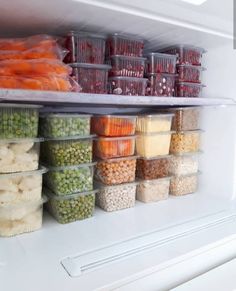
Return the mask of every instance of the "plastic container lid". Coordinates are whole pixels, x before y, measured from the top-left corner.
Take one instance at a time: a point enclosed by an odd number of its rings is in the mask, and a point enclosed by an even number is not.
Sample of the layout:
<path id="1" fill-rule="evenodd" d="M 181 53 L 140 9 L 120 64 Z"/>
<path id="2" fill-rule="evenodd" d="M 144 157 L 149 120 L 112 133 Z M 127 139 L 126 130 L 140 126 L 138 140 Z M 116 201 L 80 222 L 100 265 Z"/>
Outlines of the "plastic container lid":
<path id="1" fill-rule="evenodd" d="M 197 171 L 199 172 L 184 174 L 186 175 L 174 175 L 170 178 L 178 178 L 185 177 L 198 176 L 202 174 L 202 172 L 201 171 Z"/>
<path id="2" fill-rule="evenodd" d="M 152 76 L 161 75 L 172 78 L 177 78 L 178 76 L 178 74 L 173 74 L 162 72 L 158 72 L 160 73 L 147 73 L 146 76 L 148 77 Z"/>
<path id="3" fill-rule="evenodd" d="M 172 154 L 172 156 L 182 157 L 183 156 L 191 156 L 196 155 L 203 154 L 203 151 L 198 151 L 196 152 L 191 152 L 177 153 Z"/>
<path id="4" fill-rule="evenodd" d="M 207 51 L 203 48 L 191 45 L 178 44 L 176 45 L 172 45 L 174 46 L 167 47 L 163 49 L 164 51 L 177 48 L 183 49 L 181 48 L 195 50 L 202 52 L 200 53 L 206 53 Z"/>
<path id="5" fill-rule="evenodd" d="M 86 136 L 77 135 L 77 136 L 60 137 L 52 138 L 45 138 L 45 141 L 57 141 L 72 140 L 80 140 L 85 139 L 89 140 L 87 139 L 92 139 L 96 137 L 96 135 L 86 135 L 88 136 L 84 135 Z"/>
<path id="6" fill-rule="evenodd" d="M 187 82 L 176 82 L 176 85 L 182 85 L 189 86 L 192 87 L 190 86 L 201 87 L 206 87 L 206 85 L 197 83 Z"/>
<path id="7" fill-rule="evenodd" d="M 17 176 L 28 176 L 38 174 L 43 174 L 47 172 L 49 170 L 46 167 L 42 166 L 40 166 L 38 170 L 31 171 L 19 172 L 9 173 L 1 174 L 0 176 L 0 180 L 2 179 L 11 178 Z"/>
<path id="8" fill-rule="evenodd" d="M 93 115 L 93 117 L 97 118 L 101 117 L 114 118 L 137 118 L 137 116 L 135 115 L 108 115 L 100 114 L 102 115 L 96 114 L 98 115 Z"/>
<path id="9" fill-rule="evenodd" d="M 54 167 L 48 166 L 46 165 L 49 171 L 57 171 L 70 170 L 74 170 L 85 167 L 92 167 L 96 165 L 97 163 L 95 162 L 91 162 L 93 163 L 79 164 L 81 165 L 66 166 Z"/>
<path id="10" fill-rule="evenodd" d="M 45 196 L 41 196 L 43 197 L 39 200 L 35 201 L 22 201 L 17 203 L 9 204 L 0 204 L 0 211 L 2 207 L 3 208 L 5 209 L 3 210 L 9 209 L 9 211 L 13 209 L 24 207 L 24 208 L 28 206 L 28 207 L 33 206 L 39 206 L 43 204 L 48 201 L 47 197 Z"/>
<path id="11" fill-rule="evenodd" d="M 139 81 L 146 82 L 149 80 L 146 78 L 130 77 L 118 76 L 116 77 L 109 77 L 108 80 L 120 80 L 135 81 Z"/>
<path id="12" fill-rule="evenodd" d="M 139 136 L 151 136 L 160 135 L 164 135 L 176 133 L 176 131 L 164 131 L 162 132 L 154 132 L 148 133 L 136 132 L 136 135 Z"/>
<path id="13" fill-rule="evenodd" d="M 40 118 L 53 117 L 53 118 L 58 117 L 58 118 L 75 117 L 92 117 L 92 115 L 91 114 L 87 114 L 71 113 L 55 113 L 47 112 L 49 113 L 44 113 L 40 114 Z"/>
<path id="14" fill-rule="evenodd" d="M 137 181 L 129 183 L 118 184 L 112 185 L 106 185 L 100 182 L 96 181 L 95 180 L 95 184 L 99 191 L 99 189 L 102 189 L 117 188 L 122 187 L 129 186 L 133 185 L 131 186 L 135 186 L 139 184 L 139 181 Z"/>
<path id="15" fill-rule="evenodd" d="M 166 110 L 171 111 L 186 110 L 198 109 L 202 109 L 204 107 L 202 106 L 188 106 L 186 107 L 181 107 L 173 108 L 169 108 Z"/>
<path id="16" fill-rule="evenodd" d="M 173 176 L 166 176 L 168 177 L 163 177 L 155 179 L 148 180 L 142 179 L 138 180 L 139 183 L 143 183 L 146 184 L 151 183 L 156 181 L 156 182 L 161 180 L 161 181 L 165 180 L 169 180 L 170 181 Z"/>
<path id="17" fill-rule="evenodd" d="M 92 194 L 95 194 L 99 191 L 97 190 L 88 191 L 86 192 L 76 193 L 68 195 L 69 194 L 65 195 L 56 195 L 51 191 L 47 188 L 43 188 L 43 193 L 49 198 L 56 200 L 67 200 L 77 198 L 77 197 L 84 196 Z"/>
<path id="18" fill-rule="evenodd" d="M 73 35 L 83 37 L 97 38 L 102 39 L 106 39 L 106 36 L 101 34 L 97 34 L 83 31 L 71 31 L 66 35 L 70 36 Z"/>
<path id="19" fill-rule="evenodd" d="M 133 40 L 145 42 L 143 41 L 145 40 L 137 36 L 125 34 L 114 33 L 114 34 L 109 35 L 109 37 L 115 37 L 131 40 L 131 41 Z"/>
<path id="20" fill-rule="evenodd" d="M 139 115 L 138 118 L 142 118 L 142 117 L 154 119 L 157 118 L 159 119 L 160 118 L 172 117 L 175 115 L 172 113 L 156 113 L 154 114 L 149 114 Z"/>
<path id="21" fill-rule="evenodd" d="M 168 58 L 177 59 L 177 56 L 176 55 L 168 54 L 157 52 L 151 52 L 146 55 L 148 56 L 154 56 L 154 57 L 156 56 L 160 58 Z"/>
<path id="22" fill-rule="evenodd" d="M 15 108 L 30 109 L 38 109 L 43 107 L 42 105 L 38 105 L 26 104 L 19 104 L 5 103 L 1 103 L 0 101 L 0 107 L 7 108 Z"/>
<path id="23" fill-rule="evenodd" d="M 195 129 L 197 130 L 186 130 L 174 131 L 174 133 L 179 134 L 192 133 L 196 133 L 194 132 L 198 133 L 202 133 L 206 131 L 199 129 Z"/>
<path id="24" fill-rule="evenodd" d="M 100 140 L 111 141 L 121 140 L 125 140 L 130 139 L 128 140 L 135 139 L 136 139 L 136 135 L 134 135 L 132 136 L 115 137 L 97 137 L 96 140 Z"/>
<path id="25" fill-rule="evenodd" d="M 0 139 L 0 144 L 13 143 L 27 143 L 34 142 L 32 143 L 42 142 L 46 139 L 43 138 L 20 138 L 16 139 Z"/>
<path id="26" fill-rule="evenodd" d="M 110 163 L 115 162 L 124 161 L 128 160 L 132 160 L 140 158 L 139 156 L 135 155 L 131 156 L 123 157 L 116 158 L 106 159 L 98 159 L 97 162 L 104 162 L 102 163 L 107 162 L 109 163 L 112 162 Z"/>
<path id="27" fill-rule="evenodd" d="M 174 155 L 172 154 L 168 155 L 165 155 L 153 157 L 148 158 L 142 157 L 141 157 L 137 159 L 144 160 L 148 160 L 146 161 L 153 160 L 165 159 L 169 159 Z"/>
<path id="28" fill-rule="evenodd" d="M 113 55 L 108 58 L 114 58 L 114 59 L 118 58 L 128 60 L 140 60 L 145 61 L 148 59 L 144 57 L 125 56 L 123 55 Z"/>
<path id="29" fill-rule="evenodd" d="M 110 65 L 100 64 L 82 63 L 72 63 L 68 64 L 73 68 L 77 68 L 78 67 L 82 68 L 95 69 L 106 70 L 110 70 L 112 67 Z"/>
<path id="30" fill-rule="evenodd" d="M 176 65 L 177 69 L 179 67 L 184 67 L 191 68 L 203 71 L 206 71 L 206 68 L 201 66 L 199 66 L 188 64 L 178 64 Z"/>

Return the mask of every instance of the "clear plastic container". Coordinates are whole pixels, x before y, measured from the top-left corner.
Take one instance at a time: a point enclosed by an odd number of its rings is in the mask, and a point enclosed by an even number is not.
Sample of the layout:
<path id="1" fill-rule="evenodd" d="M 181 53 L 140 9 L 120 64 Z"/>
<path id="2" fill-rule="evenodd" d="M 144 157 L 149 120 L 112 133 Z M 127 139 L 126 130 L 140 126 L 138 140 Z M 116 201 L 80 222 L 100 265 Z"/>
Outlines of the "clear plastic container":
<path id="1" fill-rule="evenodd" d="M 175 74 L 176 68 L 176 61 L 177 57 L 175 55 L 159 53 L 152 52 L 147 55 L 147 60 L 148 58 L 147 65 L 147 73 L 149 74 L 164 73 L 171 74 Z"/>
<path id="2" fill-rule="evenodd" d="M 105 43 L 106 37 L 103 35 L 95 34 L 87 32 L 78 32 L 72 31 L 66 36 L 65 41 L 65 47 L 70 51 L 67 55 L 64 60 L 67 63 L 75 63 L 77 62 L 82 63 L 103 64 L 105 57 Z"/>
<path id="3" fill-rule="evenodd" d="M 51 214 L 59 223 L 64 224 L 80 220 L 86 219 L 93 216 L 95 205 L 95 195 L 97 192 L 96 190 L 88 192 L 72 194 L 72 195 L 59 196 L 55 195 L 47 189 L 45 189 L 44 192 L 47 195 L 48 199 L 46 206 L 47 209 Z"/>
<path id="4" fill-rule="evenodd" d="M 71 64 L 71 65 L 73 69 L 72 72 L 72 78 L 79 84 L 80 88 L 80 92 L 87 93 L 107 94 L 107 87 L 108 71 L 112 68 L 108 65 L 96 64 L 80 63 Z"/>
<path id="5" fill-rule="evenodd" d="M 170 54 L 177 55 L 177 64 L 189 64 L 199 66 L 201 66 L 202 54 L 207 52 L 202 48 L 189 45 L 176 45 L 164 49 L 163 52 Z"/>
<path id="6" fill-rule="evenodd" d="M 0 140 L 0 173 L 8 173 L 26 171 L 32 171 L 38 169 L 39 163 L 40 144 L 43 140 L 41 137 L 36 139 L 18 139 Z"/>
<path id="7" fill-rule="evenodd" d="M 175 115 L 173 114 L 152 114 L 150 115 L 140 115 L 137 117 L 136 124 L 136 132 L 149 133 L 163 132 L 170 131 L 172 118 Z"/>
<path id="8" fill-rule="evenodd" d="M 181 107 L 183 108 L 178 108 L 168 109 L 169 112 L 174 113 L 174 116 L 172 120 L 172 130 L 181 131 L 190 130 L 194 130 L 199 129 L 200 123 L 200 115 L 201 107 Z"/>
<path id="9" fill-rule="evenodd" d="M 136 151 L 138 155 L 143 157 L 146 158 L 150 158 L 158 156 L 167 155 L 169 154 L 169 152 L 171 137 L 172 132 L 170 131 L 168 132 L 153 133 L 147 134 L 141 134 L 137 135 L 136 144 Z"/>
<path id="10" fill-rule="evenodd" d="M 90 133 L 90 123 L 91 115 L 79 114 L 74 114 L 62 113 L 58 114 L 48 113 L 50 114 L 45 114 L 40 116 L 40 135 L 44 136 L 45 137 L 50 137 L 54 138 L 59 137 L 63 137 L 79 135 L 89 135 Z"/>
<path id="11" fill-rule="evenodd" d="M 105 159 L 123 157 L 130 156 L 134 155 L 135 147 L 135 142 L 136 136 L 129 136 L 125 137 L 102 137 L 95 139 L 94 144 L 94 153 L 97 158 Z"/>
<path id="12" fill-rule="evenodd" d="M 205 87 L 204 85 L 195 83 L 179 82 L 179 83 L 177 82 L 175 86 L 175 93 L 176 97 L 201 97 L 203 87 Z"/>
<path id="13" fill-rule="evenodd" d="M 46 140 L 42 145 L 41 156 L 43 162 L 47 164 L 55 167 L 66 166 L 70 166 L 84 164 L 92 162 L 92 156 L 93 134 L 88 136 L 79 136 L 59 138 L 54 138 Z"/>
<path id="14" fill-rule="evenodd" d="M 74 193 L 85 192 L 93 190 L 93 185 L 94 165 L 97 163 L 88 163 L 90 164 L 85 164 L 77 166 L 52 167 L 48 167 L 49 171 L 44 177 L 44 184 L 57 195 L 69 195 Z"/>
<path id="15" fill-rule="evenodd" d="M 121 35 L 116 33 L 114 34 L 109 36 L 106 43 L 106 52 L 107 56 L 118 55 L 130 56 L 137 57 L 142 57 L 143 55 L 144 44 L 144 40 L 140 39 L 140 38 L 128 35 Z"/>
<path id="16" fill-rule="evenodd" d="M 195 152 L 191 153 L 177 154 L 171 156 L 169 170 L 170 174 L 179 176 L 183 175 L 187 175 L 192 173 L 196 173 L 198 172 L 199 164 L 199 154 L 202 152 Z"/>
<path id="17" fill-rule="evenodd" d="M 41 199 L 40 201 L 34 202 L 25 202 L 16 204 L 4 205 L 0 205 L 0 236 L 7 237 L 29 232 L 35 231 L 41 228 L 42 226 L 43 203 L 45 202 L 45 199 Z"/>
<path id="18" fill-rule="evenodd" d="M 167 178 L 163 178 L 151 180 L 146 180 L 140 181 L 138 186 L 137 187 L 137 194 L 136 196 L 137 200 L 147 203 L 151 202 L 155 202 L 168 199 L 169 195 L 170 181 L 171 177 L 165 177 Z"/>
<path id="19" fill-rule="evenodd" d="M 169 155 L 165 155 L 167 156 L 161 156 L 153 158 L 138 158 L 137 162 L 136 171 L 136 176 L 141 179 L 149 180 L 161 178 L 166 177 L 169 175 L 169 171 L 171 158 L 173 156 Z"/>
<path id="20" fill-rule="evenodd" d="M 96 116 L 92 117 L 91 128 L 92 133 L 100 135 L 109 137 L 126 136 L 134 135 L 135 133 L 135 128 L 136 116 L 120 115 L 102 115 L 100 116 Z"/>
<path id="21" fill-rule="evenodd" d="M 200 136 L 202 132 L 201 130 L 192 130 L 190 131 L 186 131 L 176 132 L 172 134 L 170 149 L 170 153 L 175 154 L 181 153 L 198 152 L 200 148 Z"/>
<path id="22" fill-rule="evenodd" d="M 120 76 L 127 77 L 132 77 L 143 78 L 144 75 L 145 65 L 146 58 L 135 57 L 131 57 L 119 55 L 114 55 L 116 56 L 111 56 L 109 61 L 112 67 L 112 68 L 109 72 L 109 76 L 112 77 Z"/>
<path id="23" fill-rule="evenodd" d="M 19 104 L 10 104 L 0 103 L 0 139 L 23 138 L 36 138 L 38 133 L 38 128 L 39 110 L 42 106 L 35 105 Z"/>
<path id="24" fill-rule="evenodd" d="M 42 192 L 42 177 L 45 172 L 46 174 L 46 168 L 42 167 L 38 170 L 34 171 L 24 172 L 5 174 L 0 174 L 0 205 L 13 205 L 27 201 L 36 202 L 41 200 Z"/>
<path id="25" fill-rule="evenodd" d="M 145 91 L 147 84 L 147 80 L 149 80 L 144 78 L 124 77 L 113 77 L 109 78 L 109 93 L 112 94 L 120 95 L 139 96 L 143 96 L 145 95 Z"/>
<path id="26" fill-rule="evenodd" d="M 135 176 L 136 166 L 137 156 L 130 156 L 130 157 L 101 160 L 98 161 L 96 166 L 95 169 L 95 178 L 103 183 L 107 185 L 115 185 L 125 183 L 134 182 L 135 180 Z"/>
<path id="27" fill-rule="evenodd" d="M 177 65 L 176 69 L 177 71 L 178 77 L 178 81 L 181 82 L 182 82 L 201 83 L 202 75 L 202 71 L 206 70 L 205 69 L 205 68 L 199 66 L 187 65 Z"/>
<path id="28" fill-rule="evenodd" d="M 146 95 L 149 96 L 156 96 L 173 97 L 175 92 L 175 83 L 176 75 L 171 74 L 173 75 L 163 73 L 160 73 L 156 74 L 150 74 L 148 75 L 148 79 L 146 91 Z"/>
<path id="29" fill-rule="evenodd" d="M 198 177 L 199 173 L 195 173 L 191 174 L 178 176 L 174 176 L 171 178 L 170 189 L 170 195 L 179 196 L 180 196 L 197 192 L 198 184 Z"/>
<path id="30" fill-rule="evenodd" d="M 127 208 L 130 208 L 135 206 L 136 189 L 138 183 L 134 182 L 133 183 L 129 183 L 118 185 L 112 186 L 108 186 L 101 184 L 96 184 L 97 187 L 98 185 L 99 190 L 96 196 L 96 205 L 108 212 L 115 211 Z"/>

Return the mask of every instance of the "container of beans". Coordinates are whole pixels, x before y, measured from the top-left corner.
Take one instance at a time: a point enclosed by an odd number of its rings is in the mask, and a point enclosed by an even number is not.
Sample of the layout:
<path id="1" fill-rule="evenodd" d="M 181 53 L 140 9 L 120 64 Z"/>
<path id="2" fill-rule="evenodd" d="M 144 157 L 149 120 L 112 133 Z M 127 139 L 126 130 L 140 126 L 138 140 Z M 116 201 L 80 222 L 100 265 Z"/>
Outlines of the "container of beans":
<path id="1" fill-rule="evenodd" d="M 0 140 L 0 173 L 9 173 L 25 171 L 30 171 L 37 170 L 39 166 L 39 162 L 40 144 L 44 140 L 41 138 L 36 138 L 32 139 L 28 138 L 29 139 L 4 139 Z"/>
<path id="2" fill-rule="evenodd" d="M 152 158 L 157 156 L 168 155 L 169 153 L 171 137 L 172 131 L 167 131 L 169 132 L 150 133 L 146 134 L 139 134 L 137 135 L 136 144 L 136 151 L 137 155 L 147 158 Z"/>
<path id="3" fill-rule="evenodd" d="M 87 93 L 106 94 L 107 92 L 107 87 L 108 71 L 112 68 L 108 65 L 97 64 L 79 63 L 78 63 L 71 64 L 72 68 L 73 68 L 72 73 L 72 78 L 79 84 L 80 88 L 80 92 Z"/>
<path id="4" fill-rule="evenodd" d="M 126 136 L 135 135 L 136 116 L 122 115 L 99 115 L 101 116 L 96 116 L 92 117 L 91 128 L 92 133 L 103 136 L 111 137 Z"/>
<path id="5" fill-rule="evenodd" d="M 163 73 L 160 73 L 156 74 L 149 74 L 147 75 L 148 79 L 146 90 L 146 95 L 149 96 L 156 96 L 169 97 L 173 97 L 175 92 L 175 85 L 176 75 Z"/>
<path id="6" fill-rule="evenodd" d="M 130 156 L 134 155 L 135 149 L 135 142 L 136 136 L 127 136 L 125 137 L 100 137 L 95 139 L 94 142 L 94 153 L 97 158 L 105 159 L 123 157 Z"/>
<path id="7" fill-rule="evenodd" d="M 85 192 L 93 190 L 93 181 L 94 167 L 96 163 L 91 163 L 87 164 L 82 164 L 78 166 L 51 167 L 48 167 L 49 171 L 44 177 L 44 184 L 57 195 L 69 195 L 74 193 Z"/>
<path id="8" fill-rule="evenodd" d="M 86 219 L 93 216 L 95 205 L 95 195 L 97 192 L 96 190 L 88 192 L 78 193 L 63 196 L 59 196 L 54 194 L 48 189 L 44 189 L 44 193 L 47 195 L 48 199 L 46 206 L 47 209 L 50 213 L 59 223 L 64 224 L 72 222 L 79 220 Z"/>
<path id="9" fill-rule="evenodd" d="M 205 85 L 200 84 L 196 83 L 178 82 L 176 82 L 175 89 L 175 93 L 176 97 L 201 97 L 203 87 L 205 87 Z"/>
<path id="10" fill-rule="evenodd" d="M 191 131 L 186 131 L 176 132 L 172 134 L 170 149 L 170 153 L 174 154 L 179 153 L 198 152 L 200 147 L 200 136 L 202 132 L 202 130 L 193 130 Z"/>
<path id="11" fill-rule="evenodd" d="M 69 51 L 64 60 L 67 63 L 78 63 L 76 62 L 82 63 L 103 64 L 105 57 L 105 43 L 106 37 L 103 35 L 95 34 L 87 32 L 76 32 L 72 31 L 66 36 L 65 41 L 65 47 Z"/>
<path id="12" fill-rule="evenodd" d="M 166 177 L 169 175 L 169 171 L 171 158 L 173 156 L 169 155 L 165 155 L 167 156 L 160 156 L 153 158 L 137 158 L 136 175 L 137 177 L 143 179 L 148 180 Z"/>
<path id="13" fill-rule="evenodd" d="M 169 195 L 170 179 L 172 178 L 168 177 L 158 179 L 150 180 L 145 180 L 139 181 L 139 185 L 137 187 L 137 194 L 136 196 L 137 200 L 147 203 L 151 202 L 155 202 L 168 199 Z"/>
<path id="14" fill-rule="evenodd" d="M 178 176 L 174 176 L 171 178 L 170 189 L 170 194 L 176 196 L 180 196 L 188 194 L 194 193 L 197 191 L 198 185 L 198 179 L 199 173 L 192 173 L 194 174 L 190 174 Z"/>
<path id="15" fill-rule="evenodd" d="M 112 94 L 120 95 L 139 96 L 145 96 L 145 91 L 147 84 L 147 79 L 143 78 L 127 77 L 110 77 L 109 80 L 109 93 Z"/>
<path id="16" fill-rule="evenodd" d="M 52 138 L 48 139 L 42 144 L 41 151 L 41 158 L 44 163 L 55 167 L 66 166 L 71 166 L 89 163 L 93 162 L 92 161 L 92 151 L 93 139 L 94 135 L 87 136 L 76 136 L 70 137 Z"/>
<path id="17" fill-rule="evenodd" d="M 107 56 L 118 55 L 128 56 L 137 57 L 142 57 L 143 55 L 144 44 L 144 40 L 140 38 L 134 36 L 128 35 L 123 35 L 115 33 L 115 34 L 109 36 L 106 43 L 106 54 Z"/>
<path id="18" fill-rule="evenodd" d="M 174 116 L 172 120 L 172 130 L 180 131 L 191 130 L 195 130 L 199 129 L 200 125 L 200 117 L 201 107 L 181 107 L 183 108 L 178 108 L 168 109 L 169 112 L 174 113 Z"/>
<path id="19" fill-rule="evenodd" d="M 131 156 L 129 157 L 112 159 L 102 160 L 98 161 L 96 166 L 95 169 L 95 178 L 103 183 L 107 185 L 113 185 L 125 183 L 134 182 L 135 180 L 135 175 L 137 156 Z"/>
<path id="20" fill-rule="evenodd" d="M 39 110 L 42 106 L 35 105 L 19 104 L 10 104 L 0 103 L 0 138 L 3 139 L 27 138 L 36 138 L 38 134 L 38 130 Z"/>
<path id="21" fill-rule="evenodd" d="M 136 132 L 143 133 L 150 133 L 163 132 L 170 131 L 171 127 L 172 117 L 175 115 L 171 113 L 169 114 L 158 114 L 144 115 L 140 115 L 137 117 L 136 124 Z"/>
<path id="22" fill-rule="evenodd" d="M 176 70 L 177 68 L 178 80 L 180 82 L 188 82 L 197 83 L 201 83 L 202 71 L 203 71 L 206 69 L 200 66 L 186 65 L 177 65 Z"/>
<path id="23" fill-rule="evenodd" d="M 199 164 L 199 154 L 202 152 L 195 152 L 191 153 L 185 153 L 172 155 L 170 159 L 169 172 L 173 175 L 179 175 L 177 176 L 183 175 L 187 175 L 192 173 L 196 173 L 198 172 Z"/>
<path id="24" fill-rule="evenodd" d="M 99 190 L 96 196 L 96 205 L 97 205 L 101 208 L 106 211 L 115 211 L 127 208 L 133 207 L 135 206 L 136 188 L 138 183 L 134 182 L 133 183 L 129 183 L 118 185 L 112 186 L 108 186 L 101 184 L 96 184 L 97 187 L 98 185 Z"/>
<path id="25" fill-rule="evenodd" d="M 176 55 L 177 55 L 177 64 L 189 64 L 197 66 L 201 66 L 201 62 L 203 53 L 206 53 L 206 50 L 202 48 L 189 45 L 176 45 L 163 49 L 162 51 L 169 54 Z"/>
<path id="26" fill-rule="evenodd" d="M 49 114 L 45 114 L 40 116 L 40 134 L 45 137 L 63 137 L 79 135 L 89 135 L 90 133 L 90 123 L 91 115 L 79 114 L 74 114 L 62 113 L 58 114 L 50 113 Z"/>
<path id="27" fill-rule="evenodd" d="M 176 66 L 176 58 L 178 58 L 174 55 L 152 52 L 147 55 L 147 73 L 149 74 L 164 73 L 171 74 L 175 74 Z"/>
<path id="28" fill-rule="evenodd" d="M 146 58 L 138 57 L 133 57 L 118 55 L 114 55 L 116 56 L 111 56 L 109 60 L 109 64 L 113 67 L 112 68 L 109 72 L 109 76 L 112 77 L 120 76 L 127 77 L 132 77 L 143 78 L 144 74 L 145 64 Z"/>

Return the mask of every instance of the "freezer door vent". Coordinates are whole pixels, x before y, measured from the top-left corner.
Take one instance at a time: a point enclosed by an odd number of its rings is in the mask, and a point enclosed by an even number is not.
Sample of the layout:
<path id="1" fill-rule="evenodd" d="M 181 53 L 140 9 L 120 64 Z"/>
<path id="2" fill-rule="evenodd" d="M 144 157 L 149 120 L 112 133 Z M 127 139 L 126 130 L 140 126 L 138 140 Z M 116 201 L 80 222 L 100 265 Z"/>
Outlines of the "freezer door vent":
<path id="1" fill-rule="evenodd" d="M 64 258 L 61 263 L 64 268 L 71 277 L 76 277 L 88 272 L 94 271 L 100 268 L 117 263 L 122 260 L 126 260 L 150 250 L 160 247 L 173 241 L 184 237 L 208 228 L 211 228 L 220 224 L 223 224 L 236 219 L 236 212 L 223 211 L 222 212 L 183 224 L 174 226 L 166 229 L 157 231 L 137 237 L 92 251 L 75 255 Z"/>

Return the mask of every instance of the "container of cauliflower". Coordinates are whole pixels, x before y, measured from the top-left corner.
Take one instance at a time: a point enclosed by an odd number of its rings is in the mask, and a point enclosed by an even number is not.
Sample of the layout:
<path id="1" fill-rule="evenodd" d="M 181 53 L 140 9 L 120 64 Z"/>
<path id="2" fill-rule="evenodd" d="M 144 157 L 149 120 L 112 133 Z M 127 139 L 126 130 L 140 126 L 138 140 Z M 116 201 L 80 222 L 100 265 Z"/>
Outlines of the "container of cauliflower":
<path id="1" fill-rule="evenodd" d="M 39 161 L 40 143 L 44 140 L 40 138 L 36 138 L 34 139 L 18 139 L 0 140 L 0 173 L 8 173 L 28 171 L 32 171 L 38 169 L 39 165 Z"/>

